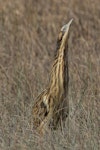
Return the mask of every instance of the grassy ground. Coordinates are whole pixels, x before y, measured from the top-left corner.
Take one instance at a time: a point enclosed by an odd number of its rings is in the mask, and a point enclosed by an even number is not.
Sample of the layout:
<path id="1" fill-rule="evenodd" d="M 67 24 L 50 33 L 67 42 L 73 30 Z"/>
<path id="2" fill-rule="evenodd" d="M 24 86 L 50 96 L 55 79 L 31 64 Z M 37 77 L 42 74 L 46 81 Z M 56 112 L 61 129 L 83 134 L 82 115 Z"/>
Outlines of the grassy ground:
<path id="1" fill-rule="evenodd" d="M 99 127 L 100 119 L 100 0 L 87 0 L 83 1 L 79 0 L 45 0 L 19 0 L 15 1 L 11 0 L 0 0 L 0 149 L 3 150 L 52 150 L 100 150 L 99 139 L 100 131 Z M 69 94 L 68 98 L 70 111 L 69 116 L 66 121 L 66 126 L 61 132 L 60 130 L 50 133 L 41 140 L 39 136 L 33 130 L 32 118 L 31 113 L 35 97 L 46 87 L 51 66 L 55 50 L 58 32 L 62 25 L 68 22 L 72 17 L 74 20 L 71 29 L 69 44 L 69 71 L 70 75 Z"/>

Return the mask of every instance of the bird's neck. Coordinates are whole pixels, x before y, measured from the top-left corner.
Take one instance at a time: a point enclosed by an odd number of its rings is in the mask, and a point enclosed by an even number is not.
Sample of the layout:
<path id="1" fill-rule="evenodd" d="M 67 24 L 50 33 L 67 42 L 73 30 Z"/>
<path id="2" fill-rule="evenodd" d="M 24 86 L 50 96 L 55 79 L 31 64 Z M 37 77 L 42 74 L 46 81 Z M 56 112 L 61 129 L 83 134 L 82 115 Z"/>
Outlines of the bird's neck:
<path id="1" fill-rule="evenodd" d="M 50 85 L 49 83 L 50 87 L 49 85 L 50 89 L 50 93 L 53 95 L 51 96 L 58 97 L 60 98 L 65 92 L 68 80 L 68 46 L 64 47 L 62 47 L 57 50 L 57 54 L 56 54 L 54 62 L 52 68 L 50 78 Z"/>

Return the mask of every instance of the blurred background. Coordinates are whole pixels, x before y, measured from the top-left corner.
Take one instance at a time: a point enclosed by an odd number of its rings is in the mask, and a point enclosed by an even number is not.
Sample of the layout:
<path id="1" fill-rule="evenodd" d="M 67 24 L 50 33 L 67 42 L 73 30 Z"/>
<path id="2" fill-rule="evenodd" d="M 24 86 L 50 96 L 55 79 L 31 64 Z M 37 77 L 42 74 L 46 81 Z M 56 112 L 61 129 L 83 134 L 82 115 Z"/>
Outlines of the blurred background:
<path id="1" fill-rule="evenodd" d="M 15 1 L 11 0 L 0 0 L 0 122 L 1 134 L 0 141 L 1 149 L 20 150 L 26 149 L 42 150 L 46 149 L 61 150 L 65 149 L 76 150 L 80 149 L 89 150 L 99 150 L 99 137 L 100 129 L 99 131 L 100 111 L 100 0 L 87 0 L 83 1 L 79 0 L 41 0 L 19 0 Z M 31 113 L 33 104 L 36 97 L 47 85 L 56 47 L 56 41 L 61 27 L 73 18 L 74 19 L 70 29 L 69 48 L 69 69 L 70 79 L 68 100 L 69 98 L 69 107 L 70 111 L 69 116 L 66 121 L 66 127 L 61 131 L 55 131 L 52 133 L 41 142 L 39 142 L 39 136 L 34 133 Z"/>

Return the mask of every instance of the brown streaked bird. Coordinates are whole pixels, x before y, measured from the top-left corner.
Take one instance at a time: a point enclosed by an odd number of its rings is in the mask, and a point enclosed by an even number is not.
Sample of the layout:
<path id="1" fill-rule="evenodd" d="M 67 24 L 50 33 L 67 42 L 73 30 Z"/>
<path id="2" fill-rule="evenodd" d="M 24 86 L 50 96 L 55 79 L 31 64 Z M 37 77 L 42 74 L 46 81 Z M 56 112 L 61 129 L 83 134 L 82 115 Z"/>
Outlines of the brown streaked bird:
<path id="1" fill-rule="evenodd" d="M 69 28 L 71 24 L 73 19 L 71 19 L 68 24 L 64 25 L 61 29 L 58 37 L 57 44 L 56 54 L 53 65 L 51 70 L 49 83 L 47 88 L 38 96 L 34 104 L 32 112 L 33 114 L 33 125 L 40 133 L 44 133 L 49 128 L 59 128 L 57 127 L 62 126 L 62 123 L 64 123 L 68 114 L 68 101 L 67 97 L 68 93 L 68 84 L 69 80 L 68 67 L 68 42 L 69 32 Z"/>

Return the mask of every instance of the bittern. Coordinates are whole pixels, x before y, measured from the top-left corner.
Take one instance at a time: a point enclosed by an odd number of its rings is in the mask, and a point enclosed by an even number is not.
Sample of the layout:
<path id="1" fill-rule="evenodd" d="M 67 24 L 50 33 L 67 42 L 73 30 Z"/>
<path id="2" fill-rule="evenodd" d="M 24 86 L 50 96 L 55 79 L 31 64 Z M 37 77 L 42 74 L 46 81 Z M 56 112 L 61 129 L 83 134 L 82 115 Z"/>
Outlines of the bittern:
<path id="1" fill-rule="evenodd" d="M 56 54 L 53 65 L 51 70 L 49 83 L 47 88 L 38 96 L 34 104 L 32 112 L 33 114 L 33 125 L 39 132 L 44 133 L 44 131 L 48 130 L 48 128 L 56 128 L 60 126 L 61 126 L 62 123 L 64 123 L 68 114 L 68 97 L 67 99 L 68 91 L 69 76 L 68 69 L 68 47 L 69 29 L 72 22 L 72 19 L 71 19 L 68 24 L 64 25 L 61 29 L 58 38 L 57 43 Z"/>

